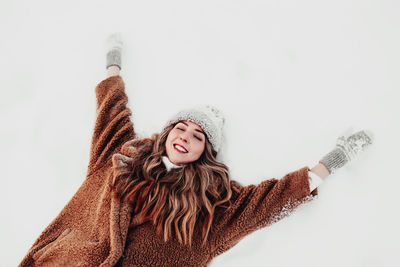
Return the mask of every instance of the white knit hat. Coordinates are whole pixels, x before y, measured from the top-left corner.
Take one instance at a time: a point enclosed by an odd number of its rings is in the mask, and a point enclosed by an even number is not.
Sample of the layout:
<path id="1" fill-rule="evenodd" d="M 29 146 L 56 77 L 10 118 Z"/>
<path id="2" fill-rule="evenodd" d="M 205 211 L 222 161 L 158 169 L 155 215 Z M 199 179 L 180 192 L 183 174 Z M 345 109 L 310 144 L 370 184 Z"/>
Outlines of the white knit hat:
<path id="1" fill-rule="evenodd" d="M 195 106 L 197 107 L 185 109 L 180 111 L 170 118 L 163 128 L 164 129 L 173 124 L 180 121 L 185 120 L 193 122 L 198 124 L 202 128 L 213 147 L 216 152 L 220 150 L 222 143 L 223 134 L 222 133 L 225 119 L 221 111 L 215 107 L 210 105 Z"/>

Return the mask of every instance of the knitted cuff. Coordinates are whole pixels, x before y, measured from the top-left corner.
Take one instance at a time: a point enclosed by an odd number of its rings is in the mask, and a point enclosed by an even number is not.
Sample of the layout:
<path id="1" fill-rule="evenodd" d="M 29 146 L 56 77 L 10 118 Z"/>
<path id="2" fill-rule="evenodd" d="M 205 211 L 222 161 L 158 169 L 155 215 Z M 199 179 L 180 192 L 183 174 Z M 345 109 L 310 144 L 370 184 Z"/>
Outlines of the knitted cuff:
<path id="1" fill-rule="evenodd" d="M 108 66 L 114 66 L 112 65 L 118 66 L 121 71 L 121 53 L 119 49 L 113 49 L 108 52 L 106 56 L 106 68 L 110 67 Z"/>
<path id="2" fill-rule="evenodd" d="M 335 174 L 336 170 L 344 166 L 349 160 L 345 153 L 344 152 L 341 148 L 337 147 L 323 157 L 319 162 L 320 163 L 324 164 L 331 174 Z"/>

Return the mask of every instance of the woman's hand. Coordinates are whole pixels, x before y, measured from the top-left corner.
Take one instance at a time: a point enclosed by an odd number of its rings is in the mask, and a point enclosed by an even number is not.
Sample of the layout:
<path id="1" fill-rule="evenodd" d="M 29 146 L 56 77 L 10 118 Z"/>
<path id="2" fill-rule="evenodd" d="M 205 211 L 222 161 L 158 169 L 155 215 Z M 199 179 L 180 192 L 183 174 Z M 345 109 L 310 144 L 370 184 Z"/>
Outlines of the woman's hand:
<path id="1" fill-rule="evenodd" d="M 351 135 L 347 138 L 344 136 L 340 136 L 337 140 L 336 147 L 322 158 L 319 162 L 323 164 L 328 170 L 330 174 L 335 173 L 337 169 L 341 168 L 349 162 L 353 160 L 372 143 L 372 134 L 368 133 L 364 130 Z"/>
<path id="2" fill-rule="evenodd" d="M 122 37 L 120 33 L 114 33 L 110 35 L 107 37 L 105 45 L 106 47 L 106 61 L 107 77 L 114 76 L 116 76 L 120 74 L 121 66 L 121 57 L 123 45 Z"/>

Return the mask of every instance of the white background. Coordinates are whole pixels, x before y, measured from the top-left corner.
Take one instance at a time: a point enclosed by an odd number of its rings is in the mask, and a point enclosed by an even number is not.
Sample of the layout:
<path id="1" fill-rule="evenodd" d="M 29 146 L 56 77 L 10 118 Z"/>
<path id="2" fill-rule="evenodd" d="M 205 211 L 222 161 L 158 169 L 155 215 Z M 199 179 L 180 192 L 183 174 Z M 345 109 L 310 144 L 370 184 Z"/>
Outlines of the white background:
<path id="1" fill-rule="evenodd" d="M 282 177 L 287 173 L 306 166 L 313 167 L 321 157 L 333 149 L 337 138 L 342 134 L 367 129 L 374 133 L 374 144 L 354 161 L 331 176 L 320 186 L 318 199 L 301 207 L 288 218 L 248 236 L 230 250 L 213 260 L 210 266 L 322 266 L 329 267 L 399 266 L 398 248 L 400 218 L 398 205 L 400 132 L 399 121 L 400 4 L 396 0 L 349 0 L 327 1 L 308 0 L 240 1 L 72 1 L 1 1 L 0 6 L 0 120 L 1 204 L 0 236 L 1 266 L 16 266 L 42 231 L 61 210 L 84 180 L 88 163 L 90 143 L 95 117 L 95 87 L 105 76 L 105 54 L 104 41 L 111 32 L 121 32 L 125 42 L 121 75 L 125 82 L 134 124 L 138 133 L 144 136 L 159 131 L 170 115 L 182 108 L 200 104 L 212 104 L 220 108 L 226 116 L 226 145 L 220 157 L 231 169 L 232 177 L 245 185 L 258 183 L 265 179 Z"/>

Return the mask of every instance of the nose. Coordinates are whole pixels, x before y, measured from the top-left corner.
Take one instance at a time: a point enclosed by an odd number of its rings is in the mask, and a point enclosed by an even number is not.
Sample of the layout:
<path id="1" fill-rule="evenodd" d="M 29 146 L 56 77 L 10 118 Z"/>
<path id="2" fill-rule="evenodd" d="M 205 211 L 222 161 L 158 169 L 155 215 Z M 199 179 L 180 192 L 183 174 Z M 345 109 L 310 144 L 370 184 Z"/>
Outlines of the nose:
<path id="1" fill-rule="evenodd" d="M 186 133 L 182 133 L 180 136 L 180 138 L 183 142 L 187 143 L 188 142 L 188 138 Z"/>

